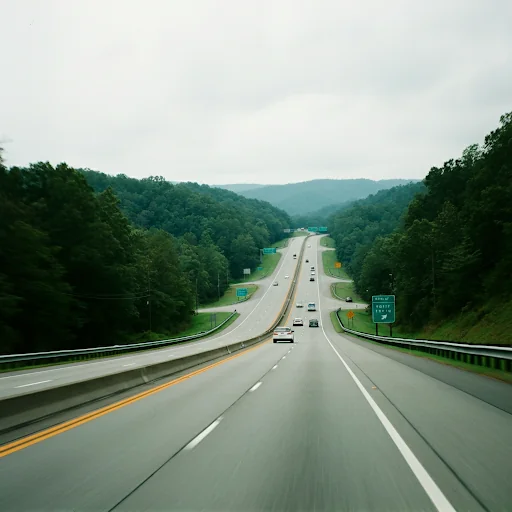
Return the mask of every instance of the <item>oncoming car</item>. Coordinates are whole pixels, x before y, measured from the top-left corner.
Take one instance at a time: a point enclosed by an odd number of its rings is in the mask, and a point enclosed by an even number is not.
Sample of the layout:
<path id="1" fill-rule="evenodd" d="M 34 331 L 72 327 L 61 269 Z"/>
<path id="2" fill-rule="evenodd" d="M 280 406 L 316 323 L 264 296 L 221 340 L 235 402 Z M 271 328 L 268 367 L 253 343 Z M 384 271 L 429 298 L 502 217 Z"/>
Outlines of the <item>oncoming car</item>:
<path id="1" fill-rule="evenodd" d="M 273 343 L 276 343 L 280 341 L 286 341 L 292 343 L 294 343 L 294 332 L 291 328 L 287 327 L 277 327 L 274 329 L 273 338 Z"/>
<path id="2" fill-rule="evenodd" d="M 295 326 L 304 326 L 302 318 L 295 318 L 292 325 Z"/>

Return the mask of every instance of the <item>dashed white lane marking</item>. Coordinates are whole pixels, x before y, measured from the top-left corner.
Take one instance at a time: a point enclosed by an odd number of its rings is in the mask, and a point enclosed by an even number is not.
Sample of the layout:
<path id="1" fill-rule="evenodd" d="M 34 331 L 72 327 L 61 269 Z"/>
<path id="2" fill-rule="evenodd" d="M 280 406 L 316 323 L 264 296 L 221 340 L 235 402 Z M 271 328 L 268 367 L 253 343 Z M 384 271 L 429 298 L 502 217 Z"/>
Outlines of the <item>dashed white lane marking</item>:
<path id="1" fill-rule="evenodd" d="M 274 370 L 279 366 L 277 364 L 273 366 L 272 370 Z"/>
<path id="2" fill-rule="evenodd" d="M 135 363 L 131 363 L 123 365 L 123 367 L 127 367 L 135 365 Z"/>
<path id="3" fill-rule="evenodd" d="M 40 381 L 33 383 L 26 384 L 17 386 L 14 387 L 16 388 L 22 388 L 32 386 L 49 382 L 51 382 L 51 380 L 43 380 L 45 381 Z"/>
<path id="4" fill-rule="evenodd" d="M 258 389 L 262 384 L 262 382 L 261 381 L 257 383 L 248 391 L 252 392 Z"/>
<path id="5" fill-rule="evenodd" d="M 187 445 L 186 445 L 184 449 L 186 450 L 190 450 L 194 448 L 212 432 L 220 423 L 222 419 L 222 415 L 210 425 L 197 436 Z"/>

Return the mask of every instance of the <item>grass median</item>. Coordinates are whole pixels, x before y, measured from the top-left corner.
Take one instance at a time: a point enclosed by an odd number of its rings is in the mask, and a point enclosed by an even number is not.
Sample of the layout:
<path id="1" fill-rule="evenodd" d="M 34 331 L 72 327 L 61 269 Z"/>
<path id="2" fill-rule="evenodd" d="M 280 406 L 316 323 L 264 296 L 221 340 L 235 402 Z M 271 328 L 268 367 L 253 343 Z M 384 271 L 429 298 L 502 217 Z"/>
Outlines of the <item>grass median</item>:
<path id="1" fill-rule="evenodd" d="M 321 246 L 334 249 L 335 247 L 335 240 L 330 237 L 322 237 L 320 240 L 320 242 Z"/>
<path id="2" fill-rule="evenodd" d="M 334 298 L 339 298 L 339 300 L 345 300 L 346 297 L 351 297 L 353 300 L 353 302 L 362 303 L 366 302 L 355 292 L 353 282 L 336 282 L 331 288 L 332 293 Z"/>
<path id="3" fill-rule="evenodd" d="M 246 285 L 241 284 L 239 285 L 229 287 L 221 298 L 217 301 L 201 305 L 202 308 L 210 308 L 231 305 L 235 306 L 237 303 L 242 302 L 249 300 L 258 288 L 258 286 L 254 284 L 250 284 Z M 238 298 L 236 295 L 238 288 L 247 288 L 247 296 Z"/>

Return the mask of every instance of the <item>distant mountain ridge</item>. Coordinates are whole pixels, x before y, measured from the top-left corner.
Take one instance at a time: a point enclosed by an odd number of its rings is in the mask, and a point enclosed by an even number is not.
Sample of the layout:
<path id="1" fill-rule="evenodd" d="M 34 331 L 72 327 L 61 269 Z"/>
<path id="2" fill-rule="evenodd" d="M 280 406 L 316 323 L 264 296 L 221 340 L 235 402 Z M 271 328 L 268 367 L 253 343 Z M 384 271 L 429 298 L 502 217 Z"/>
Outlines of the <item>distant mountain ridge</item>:
<path id="1" fill-rule="evenodd" d="M 269 185 L 261 184 L 254 184 L 245 183 L 241 184 L 236 184 L 214 185 L 210 186 L 217 188 L 222 188 L 236 193 L 241 194 L 246 191 L 267 187 Z"/>
<path id="2" fill-rule="evenodd" d="M 318 179 L 309 181 L 279 185 L 255 186 L 249 190 L 241 188 L 234 191 L 248 198 L 252 198 L 266 201 L 284 210 L 291 215 L 303 214 L 316 211 L 330 205 L 340 204 L 345 202 L 364 198 L 381 190 L 418 181 L 413 179 L 391 179 L 374 181 L 369 179 Z"/>

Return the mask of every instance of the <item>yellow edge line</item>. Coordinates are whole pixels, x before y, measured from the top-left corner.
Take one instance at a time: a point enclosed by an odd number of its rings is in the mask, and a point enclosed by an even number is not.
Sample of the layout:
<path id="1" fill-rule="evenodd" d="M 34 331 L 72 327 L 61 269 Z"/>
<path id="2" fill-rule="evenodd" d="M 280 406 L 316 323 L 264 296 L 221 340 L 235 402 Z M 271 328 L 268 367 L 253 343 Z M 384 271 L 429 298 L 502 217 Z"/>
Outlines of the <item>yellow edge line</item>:
<path id="1" fill-rule="evenodd" d="M 270 338 L 268 340 L 251 348 L 244 350 L 239 353 L 182 376 L 169 382 L 115 403 L 101 408 L 73 419 L 7 444 L 0 447 L 0 458 L 21 450 L 35 444 L 82 425 L 102 416 L 161 391 L 227 362 L 241 356 L 250 351 L 257 349 L 270 341 Z M 290 302 L 292 304 L 297 291 L 297 282 Z M 290 305 L 290 310 L 286 320 L 289 320 L 292 308 Z M 302 261 L 298 263 L 300 268 Z"/>
<path id="2" fill-rule="evenodd" d="M 226 362 L 232 360 L 260 347 L 269 342 L 269 339 L 264 343 L 260 344 L 200 369 L 175 379 L 169 382 L 115 403 L 104 407 L 37 433 L 18 440 L 0 447 L 0 458 L 1 458 L 69 430 L 77 427 L 116 410 L 184 381 L 205 372 Z"/>

